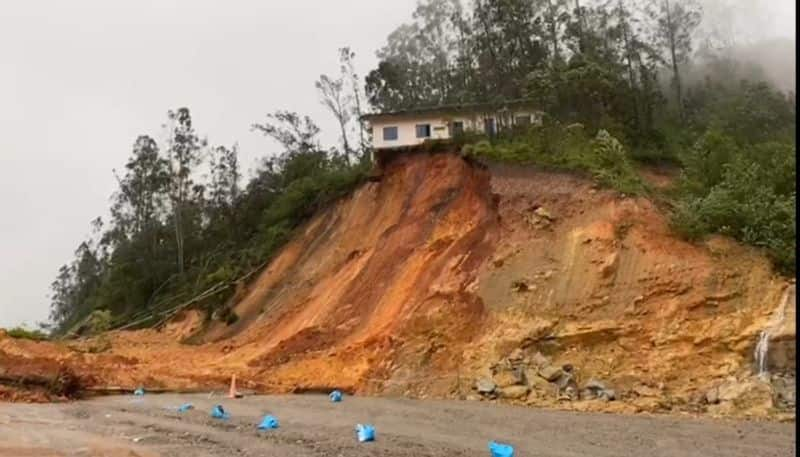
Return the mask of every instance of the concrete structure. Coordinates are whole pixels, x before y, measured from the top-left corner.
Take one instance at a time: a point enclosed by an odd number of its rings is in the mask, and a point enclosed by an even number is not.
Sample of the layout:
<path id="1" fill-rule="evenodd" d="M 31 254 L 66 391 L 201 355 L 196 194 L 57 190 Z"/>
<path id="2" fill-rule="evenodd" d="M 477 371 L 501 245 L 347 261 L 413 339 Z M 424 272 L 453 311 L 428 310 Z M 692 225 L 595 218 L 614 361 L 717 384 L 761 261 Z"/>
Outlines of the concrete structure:
<path id="1" fill-rule="evenodd" d="M 364 115 L 363 119 L 368 122 L 372 135 L 372 145 L 374 150 L 384 150 L 398 148 L 405 148 L 418 145 L 428 140 L 448 140 L 463 132 L 484 133 L 491 136 L 507 128 L 541 123 L 542 113 L 536 109 L 531 101 L 515 101 L 504 103 L 460 105 L 449 105 Z"/>

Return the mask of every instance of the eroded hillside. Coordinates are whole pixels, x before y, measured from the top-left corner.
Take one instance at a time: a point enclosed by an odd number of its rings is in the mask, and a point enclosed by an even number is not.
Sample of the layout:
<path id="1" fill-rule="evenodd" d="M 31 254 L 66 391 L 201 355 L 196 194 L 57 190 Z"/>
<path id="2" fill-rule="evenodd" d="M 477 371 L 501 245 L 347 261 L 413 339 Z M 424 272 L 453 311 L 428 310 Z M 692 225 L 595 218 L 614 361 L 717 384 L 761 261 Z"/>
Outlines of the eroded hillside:
<path id="1" fill-rule="evenodd" d="M 335 387 L 358 393 L 470 398 L 572 408 L 623 411 L 683 411 L 733 415 L 778 416 L 794 404 L 794 284 L 775 274 L 764 256 L 720 237 L 699 246 L 681 241 L 670 233 L 665 214 L 646 199 L 622 197 L 575 176 L 517 167 L 473 165 L 453 154 L 402 156 L 388 165 L 380 181 L 370 182 L 308 222 L 259 277 L 237 294 L 235 324 L 205 324 L 197 312 L 190 312 L 160 331 L 116 332 L 82 342 L 36 343 L 0 337 L 0 357 L 6 372 L 36 369 L 47 374 L 60 365 L 70 368 L 87 386 L 222 387 L 235 372 L 244 387 L 261 391 L 324 390 Z M 767 367 L 772 381 L 754 379 L 754 354 L 761 331 L 768 331 Z M 191 334 L 192 345 L 179 343 Z"/>

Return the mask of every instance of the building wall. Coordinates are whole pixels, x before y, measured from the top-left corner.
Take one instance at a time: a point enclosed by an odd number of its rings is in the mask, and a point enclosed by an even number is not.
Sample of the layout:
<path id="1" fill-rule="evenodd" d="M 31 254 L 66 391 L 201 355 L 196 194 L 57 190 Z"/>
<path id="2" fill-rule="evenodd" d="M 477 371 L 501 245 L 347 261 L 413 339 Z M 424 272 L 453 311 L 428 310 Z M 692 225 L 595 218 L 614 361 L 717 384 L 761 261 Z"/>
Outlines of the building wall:
<path id="1" fill-rule="evenodd" d="M 495 118 L 499 128 L 512 124 L 517 115 L 531 115 L 531 123 L 541 123 L 541 113 L 528 110 L 507 113 L 503 115 L 489 114 L 467 114 L 430 116 L 425 116 L 397 118 L 378 118 L 370 120 L 370 125 L 372 129 L 372 148 L 379 149 L 419 145 L 428 139 L 449 139 L 451 135 L 449 126 L 451 122 L 463 121 L 465 131 L 484 132 L 484 118 Z M 431 136 L 427 138 L 416 138 L 416 126 L 421 124 L 429 124 L 431 128 Z M 398 127 L 398 138 L 394 140 L 384 140 L 383 133 L 384 127 Z"/>

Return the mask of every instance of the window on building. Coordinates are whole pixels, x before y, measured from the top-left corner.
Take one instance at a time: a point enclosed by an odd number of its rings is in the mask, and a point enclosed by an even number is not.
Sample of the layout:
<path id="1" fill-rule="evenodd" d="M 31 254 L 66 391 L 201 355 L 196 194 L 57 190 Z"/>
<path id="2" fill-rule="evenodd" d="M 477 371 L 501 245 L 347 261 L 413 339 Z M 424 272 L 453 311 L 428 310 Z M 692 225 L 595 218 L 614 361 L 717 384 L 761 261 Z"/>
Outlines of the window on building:
<path id="1" fill-rule="evenodd" d="M 416 125 L 416 137 L 419 138 L 429 138 L 431 135 L 431 128 L 430 124 L 420 124 Z"/>
<path id="2" fill-rule="evenodd" d="M 519 115 L 515 117 L 515 125 L 520 126 L 526 126 L 531 124 L 531 116 L 529 115 Z"/>
<path id="3" fill-rule="evenodd" d="M 453 121 L 451 124 L 451 137 L 454 137 L 463 134 L 464 130 L 464 125 L 463 121 Z"/>
<path id="4" fill-rule="evenodd" d="M 383 140 L 386 141 L 390 141 L 397 140 L 398 138 L 398 127 L 394 126 L 390 126 L 392 127 L 384 127 L 383 130 Z"/>

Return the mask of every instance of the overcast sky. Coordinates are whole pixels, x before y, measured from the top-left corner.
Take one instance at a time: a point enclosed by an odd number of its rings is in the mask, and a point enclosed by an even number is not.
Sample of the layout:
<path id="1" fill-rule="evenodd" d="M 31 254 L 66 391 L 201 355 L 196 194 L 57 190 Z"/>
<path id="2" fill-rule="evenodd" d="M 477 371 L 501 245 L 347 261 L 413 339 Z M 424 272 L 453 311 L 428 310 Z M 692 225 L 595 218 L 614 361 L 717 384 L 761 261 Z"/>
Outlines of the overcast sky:
<path id="1" fill-rule="evenodd" d="M 374 52 L 397 25 L 410 19 L 415 0 L 59 0 L 0 0 L 0 256 L 0 327 L 45 320 L 48 312 L 48 288 L 59 266 L 71 259 L 75 246 L 88 235 L 90 219 L 105 214 L 115 183 L 111 170 L 122 167 L 138 134 L 158 135 L 168 109 L 190 106 L 196 127 L 213 144 L 240 143 L 242 163 L 249 169 L 257 157 L 276 151 L 275 146 L 248 128 L 276 109 L 288 109 L 310 115 L 323 127 L 323 140 L 330 145 L 337 140 L 333 121 L 319 104 L 313 84 L 319 74 L 337 72 L 337 49 L 348 44 L 356 53 L 359 73 L 363 76 L 375 63 Z M 777 13 L 768 22 L 777 35 L 794 36 L 794 0 L 760 0 Z"/>

